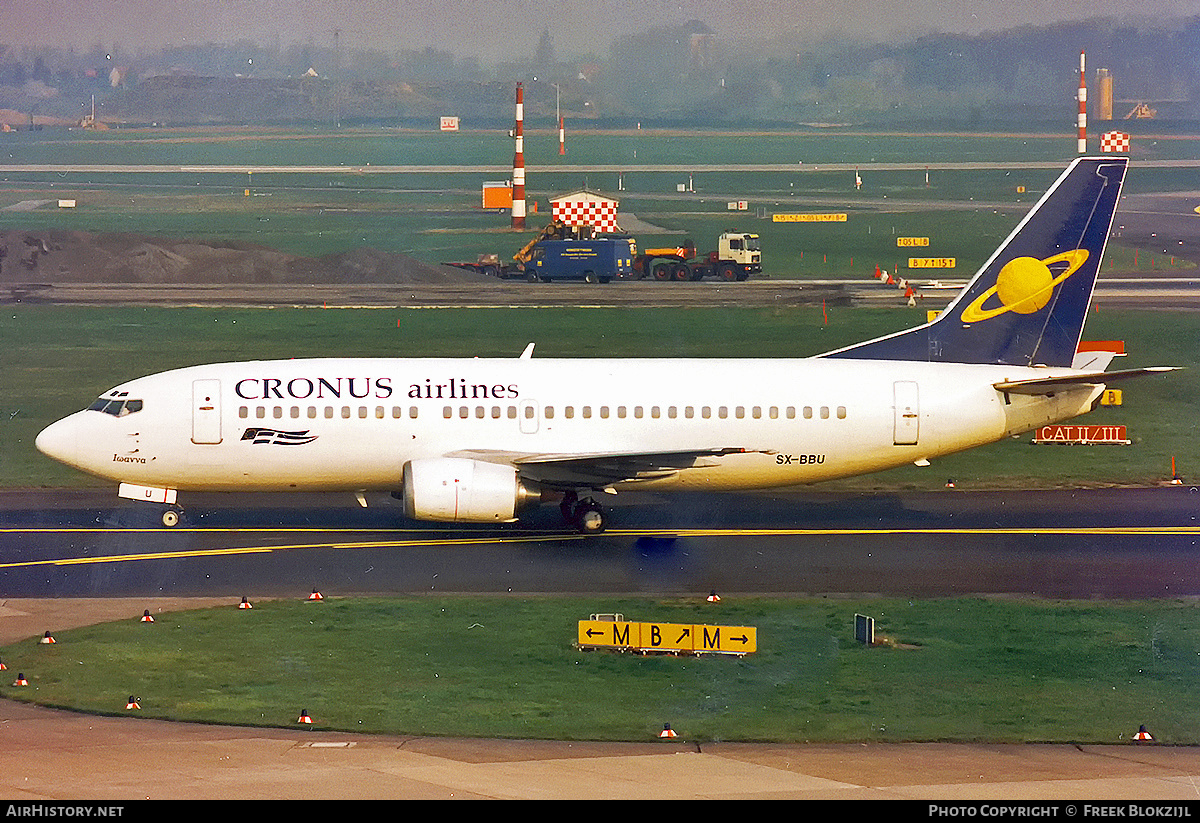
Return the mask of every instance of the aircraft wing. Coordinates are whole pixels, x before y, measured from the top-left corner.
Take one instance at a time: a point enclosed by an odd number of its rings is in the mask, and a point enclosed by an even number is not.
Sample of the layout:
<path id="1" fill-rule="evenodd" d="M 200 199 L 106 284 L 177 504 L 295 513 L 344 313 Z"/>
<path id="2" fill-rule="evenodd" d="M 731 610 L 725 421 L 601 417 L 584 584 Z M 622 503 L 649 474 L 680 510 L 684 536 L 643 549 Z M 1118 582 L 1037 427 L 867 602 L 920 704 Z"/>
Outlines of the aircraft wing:
<path id="1" fill-rule="evenodd" d="M 728 454 L 745 453 L 750 450 L 739 448 L 713 448 L 646 453 L 612 452 L 553 454 L 527 454 L 482 450 L 464 450 L 446 456 L 467 457 L 488 462 L 511 464 L 516 467 L 524 478 L 549 486 L 568 488 L 589 487 L 602 488 L 618 482 L 655 479 L 670 476 L 682 469 L 705 466 L 705 461 Z"/>
<path id="2" fill-rule="evenodd" d="M 1003 381 L 993 384 L 997 390 L 1016 394 L 1041 395 L 1072 389 L 1111 383 L 1129 378 L 1172 371 L 1178 367 L 1149 367 L 1144 368 L 1104 372 L 1104 371 L 1025 380 Z"/>

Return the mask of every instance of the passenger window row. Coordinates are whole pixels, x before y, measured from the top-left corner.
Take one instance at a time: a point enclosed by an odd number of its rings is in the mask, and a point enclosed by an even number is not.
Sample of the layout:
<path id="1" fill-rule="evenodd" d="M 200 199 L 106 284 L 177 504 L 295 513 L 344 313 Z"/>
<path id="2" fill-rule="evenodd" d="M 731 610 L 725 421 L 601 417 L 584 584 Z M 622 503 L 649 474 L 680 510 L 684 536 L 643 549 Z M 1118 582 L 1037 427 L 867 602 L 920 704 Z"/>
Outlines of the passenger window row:
<path id="1" fill-rule="evenodd" d="M 614 409 L 608 406 L 591 407 L 586 405 L 578 408 L 579 417 L 590 420 L 594 413 L 601 419 L 617 418 L 650 419 L 695 419 L 697 415 L 701 419 L 727 419 L 731 417 L 738 419 L 797 419 L 797 407 L 791 406 L 782 408 L 775 406 L 734 406 L 703 407 L 618 406 Z M 827 406 L 817 407 L 805 406 L 800 409 L 803 419 L 812 419 L 815 411 L 823 419 L 830 419 L 832 409 Z M 577 409 L 573 406 L 566 406 L 561 408 L 562 418 L 575 419 Z M 555 419 L 556 407 L 547 405 L 543 409 L 543 416 L 547 419 Z M 837 406 L 833 412 L 839 420 L 847 417 L 846 406 Z"/>
<path id="2" fill-rule="evenodd" d="M 847 418 L 846 406 L 829 407 L 725 406 L 678 407 L 638 406 L 565 406 L 560 409 L 548 404 L 541 409 L 544 419 L 553 421 L 560 413 L 562 419 L 582 418 L 617 419 L 713 419 L 794 419 L 814 419 Z M 418 419 L 418 407 L 390 407 L 344 406 L 306 407 L 258 406 L 253 408 L 253 418 L 258 419 L 302 419 L 369 418 Z M 519 416 L 517 406 L 462 406 L 458 407 L 444 406 L 442 418 L 514 420 Z M 251 418 L 251 407 L 240 406 L 239 417 L 245 419 Z M 535 415 L 535 408 L 531 405 L 524 408 L 524 417 L 531 420 Z M 102 407 L 98 402 L 93 408 Z M 107 408 L 98 408 L 111 413 Z"/>
<path id="3" fill-rule="evenodd" d="M 338 417 L 345 419 L 357 418 L 362 419 L 373 417 L 377 419 L 403 419 L 406 415 L 410 419 L 416 419 L 418 415 L 418 407 L 412 406 L 406 410 L 402 407 L 394 406 L 389 409 L 383 406 L 370 407 L 364 406 L 354 407 L 344 406 L 340 407 L 328 406 L 322 407 L 310 406 L 303 408 L 298 406 L 286 407 L 276 406 L 272 407 L 258 406 L 253 408 L 253 418 L 258 419 L 299 419 L 303 418 L 312 419 L 334 419 Z M 238 414 L 241 419 L 251 418 L 251 407 L 241 406 Z"/>

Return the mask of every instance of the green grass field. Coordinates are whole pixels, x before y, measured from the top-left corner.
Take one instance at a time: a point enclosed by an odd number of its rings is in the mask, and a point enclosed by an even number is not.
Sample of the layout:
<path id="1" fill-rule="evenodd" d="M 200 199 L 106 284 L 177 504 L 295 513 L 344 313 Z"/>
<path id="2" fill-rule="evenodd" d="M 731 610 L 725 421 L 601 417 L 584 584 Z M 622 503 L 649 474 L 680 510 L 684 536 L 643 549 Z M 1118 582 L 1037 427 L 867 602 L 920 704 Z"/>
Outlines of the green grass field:
<path id="1" fill-rule="evenodd" d="M 931 237 L 930 255 L 958 259 L 957 278 L 969 275 L 1057 175 L 1058 170 L 940 170 L 936 164 L 971 161 L 1070 161 L 1074 145 L 1072 135 L 898 135 L 841 131 L 678 134 L 664 131 L 587 132 L 572 136 L 567 156 L 558 156 L 556 132 L 531 129 L 526 144 L 530 198 L 539 204 L 525 234 L 508 232 L 509 216 L 480 210 L 481 183 L 506 179 L 511 171 L 513 144 L 503 131 L 447 134 L 386 129 L 324 130 L 159 130 L 95 132 L 61 131 L 10 134 L 0 148 L 0 229 L 76 229 L 235 240 L 315 257 L 365 247 L 406 253 L 428 263 L 475 259 L 479 253 L 513 254 L 549 219 L 549 197 L 585 186 L 621 198 L 621 211 L 694 239 L 699 250 L 709 250 L 721 230 L 756 230 L 763 238 L 765 276 L 813 278 L 869 276 L 876 265 L 890 268 L 907 260 L 895 247 L 895 235 Z M 21 171 L 20 165 L 33 163 L 167 165 L 320 165 L 357 169 L 372 165 L 493 165 L 497 171 L 394 174 L 270 174 L 43 172 Z M 1129 192 L 1200 190 L 1200 170 L 1139 168 L 1135 162 L 1127 184 Z M 655 172 L 644 169 L 649 164 L 801 163 L 804 169 L 789 173 Z M 928 187 L 922 170 L 864 172 L 862 191 L 855 191 L 852 173 L 820 171 L 820 163 L 927 162 L 933 166 Z M 1194 157 L 1200 138 L 1146 138 L 1139 154 L 1155 160 Z M 770 213 L 832 210 L 848 212 L 850 220 L 836 225 L 771 223 Z M 21 200 L 76 198 L 78 208 L 60 211 L 53 202 L 31 211 L 3 211 Z M 662 245 L 664 234 L 635 236 L 641 248 Z M 1138 268 L 1170 267 L 1170 258 L 1152 262 L 1143 255 Z M 729 212 L 728 202 L 748 200 L 748 212 Z M 567 164 L 599 167 L 588 173 L 562 171 Z M 979 207 L 946 211 L 945 202 Z M 680 184 L 691 184 L 694 191 L 677 193 Z"/>
<path id="2" fill-rule="evenodd" d="M 99 713 L 122 714 L 130 694 L 142 704 L 138 716 L 257 726 L 291 726 L 305 708 L 316 728 L 375 733 L 588 740 L 649 740 L 668 722 L 685 739 L 701 741 L 943 741 L 1120 743 L 1146 724 L 1160 743 L 1195 744 L 1200 738 L 1200 713 L 1193 686 L 1200 673 L 1200 630 L 1193 602 L 1072 603 L 974 599 L 728 599 L 720 604 L 641 598 L 417 597 L 257 603 L 249 612 L 233 607 L 157 615 L 153 625 L 130 620 L 60 632 L 50 647 L 31 640 L 0 649 L 10 677 L 0 688 L 5 697 Z M 757 627 L 759 652 L 745 657 L 652 657 L 575 649 L 576 623 L 596 611 L 621 612 L 630 620 Z M 853 640 L 853 614 L 875 617 L 877 646 L 866 648 Z M 28 688 L 11 686 L 18 672 L 26 674 Z"/>

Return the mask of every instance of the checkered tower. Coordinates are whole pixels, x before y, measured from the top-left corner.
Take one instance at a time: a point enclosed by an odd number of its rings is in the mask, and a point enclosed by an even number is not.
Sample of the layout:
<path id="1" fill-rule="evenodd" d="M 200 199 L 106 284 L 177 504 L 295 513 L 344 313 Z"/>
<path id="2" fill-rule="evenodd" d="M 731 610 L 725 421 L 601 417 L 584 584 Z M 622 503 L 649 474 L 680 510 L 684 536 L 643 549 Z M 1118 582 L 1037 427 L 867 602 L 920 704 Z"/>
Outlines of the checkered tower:
<path id="1" fill-rule="evenodd" d="M 1081 51 L 1080 58 L 1078 99 L 1078 118 L 1077 123 L 1078 127 L 1077 150 L 1079 154 L 1085 154 L 1087 150 L 1086 129 L 1086 107 L 1087 96 L 1085 66 L 1085 53 Z"/>
<path id="2" fill-rule="evenodd" d="M 526 215 L 525 168 L 523 149 L 523 85 L 519 82 L 516 87 L 515 126 L 514 130 L 515 148 L 512 179 L 513 183 L 513 194 L 511 218 L 511 229 L 524 229 Z"/>

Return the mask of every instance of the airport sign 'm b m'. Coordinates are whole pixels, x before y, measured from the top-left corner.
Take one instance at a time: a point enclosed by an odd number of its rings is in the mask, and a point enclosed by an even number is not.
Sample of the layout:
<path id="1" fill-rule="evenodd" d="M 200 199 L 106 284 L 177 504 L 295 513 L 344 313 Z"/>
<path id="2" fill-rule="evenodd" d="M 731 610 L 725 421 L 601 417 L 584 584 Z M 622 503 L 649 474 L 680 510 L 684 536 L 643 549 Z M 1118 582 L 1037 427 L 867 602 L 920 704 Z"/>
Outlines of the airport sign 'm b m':
<path id="1" fill-rule="evenodd" d="M 582 620 L 578 622 L 577 643 L 582 648 L 605 648 L 626 651 L 695 654 L 719 653 L 728 654 L 749 654 L 757 651 L 757 632 L 755 627 L 671 623 Z"/>

